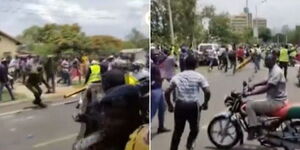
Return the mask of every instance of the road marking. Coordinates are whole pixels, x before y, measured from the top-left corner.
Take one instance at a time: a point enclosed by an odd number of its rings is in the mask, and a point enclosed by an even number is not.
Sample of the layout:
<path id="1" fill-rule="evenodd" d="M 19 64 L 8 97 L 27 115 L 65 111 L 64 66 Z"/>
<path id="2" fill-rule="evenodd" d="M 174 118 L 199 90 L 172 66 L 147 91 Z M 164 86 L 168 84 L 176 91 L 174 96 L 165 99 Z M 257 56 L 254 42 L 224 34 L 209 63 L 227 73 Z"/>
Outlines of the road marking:
<path id="1" fill-rule="evenodd" d="M 35 110 L 32 108 L 28 108 L 24 109 L 21 109 L 13 111 L 2 113 L 0 114 L 0 118 L 2 118 L 3 120 L 4 116 L 14 115 L 20 113 L 22 113 L 28 111 Z M 70 101 L 62 102 L 51 104 L 51 106 L 57 106 L 67 104 L 71 104 L 76 102 L 79 100 L 72 100 Z"/>
<path id="2" fill-rule="evenodd" d="M 70 139 L 75 137 L 79 134 L 77 133 L 73 133 L 75 134 L 68 135 L 60 138 L 56 138 L 52 140 L 48 140 L 47 142 L 40 143 L 33 146 L 33 148 L 37 148 L 42 147 L 55 143 Z"/>
<path id="3" fill-rule="evenodd" d="M 22 112 L 24 110 L 20 109 L 22 110 L 17 110 L 9 112 L 1 113 L 0 116 L 1 118 L 3 116 L 16 114 Z"/>

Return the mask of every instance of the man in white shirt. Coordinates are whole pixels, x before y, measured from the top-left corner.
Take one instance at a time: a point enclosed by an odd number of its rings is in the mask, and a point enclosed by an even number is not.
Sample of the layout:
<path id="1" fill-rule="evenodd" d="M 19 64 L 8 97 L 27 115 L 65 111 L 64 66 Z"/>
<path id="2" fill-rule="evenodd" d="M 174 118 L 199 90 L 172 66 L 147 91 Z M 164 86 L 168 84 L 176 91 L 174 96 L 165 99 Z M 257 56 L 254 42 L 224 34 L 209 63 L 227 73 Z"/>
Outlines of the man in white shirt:
<path id="1" fill-rule="evenodd" d="M 180 142 L 180 139 L 185 127 L 185 122 L 188 121 L 190 125 L 190 133 L 187 141 L 186 148 L 189 150 L 193 149 L 193 144 L 198 134 L 199 130 L 199 122 L 201 109 L 206 110 L 208 105 L 208 102 L 210 98 L 210 93 L 209 86 L 208 82 L 203 75 L 195 71 L 194 71 L 197 65 L 197 60 L 193 55 L 189 55 L 186 60 L 186 70 L 176 75 L 172 78 L 170 87 L 166 90 L 165 95 L 168 106 L 169 111 L 172 112 L 174 111 L 175 119 L 175 127 L 172 138 L 171 146 L 171 150 L 177 150 Z M 175 109 L 170 99 L 170 95 L 175 89 L 176 97 L 172 97 L 175 103 Z"/>

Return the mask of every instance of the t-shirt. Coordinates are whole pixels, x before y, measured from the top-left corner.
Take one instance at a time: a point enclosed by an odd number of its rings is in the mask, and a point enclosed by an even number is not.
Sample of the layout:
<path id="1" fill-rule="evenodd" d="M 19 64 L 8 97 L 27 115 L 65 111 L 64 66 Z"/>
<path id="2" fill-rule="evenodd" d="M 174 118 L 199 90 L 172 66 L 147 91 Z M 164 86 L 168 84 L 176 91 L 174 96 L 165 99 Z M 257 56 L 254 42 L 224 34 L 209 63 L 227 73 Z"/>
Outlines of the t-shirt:
<path id="1" fill-rule="evenodd" d="M 283 101 L 287 99 L 286 84 L 286 80 L 284 76 L 283 70 L 276 64 L 275 65 L 269 72 L 268 83 L 273 85 L 272 88 L 267 91 L 267 98 L 268 100 L 272 100 Z"/>
<path id="2" fill-rule="evenodd" d="M 170 79 L 174 76 L 175 72 L 175 68 L 176 62 L 175 58 L 172 56 L 168 56 L 160 66 L 160 70 L 162 78 L 166 79 Z"/>
<path id="3" fill-rule="evenodd" d="M 209 49 L 207 50 L 208 54 L 208 57 L 211 58 L 216 58 L 216 54 L 217 55 L 215 50 L 211 49 Z"/>
<path id="4" fill-rule="evenodd" d="M 151 89 L 155 89 L 163 87 L 162 86 L 162 81 L 160 71 L 157 65 L 153 64 L 151 64 Z"/>
<path id="5" fill-rule="evenodd" d="M 208 82 L 204 76 L 197 72 L 190 70 L 186 70 L 174 76 L 171 81 L 171 84 L 174 84 L 176 87 L 175 91 L 176 95 L 176 99 L 174 100 L 178 100 L 192 102 L 196 102 L 200 105 L 202 105 L 204 101 L 204 94 L 202 90 L 202 88 L 208 87 L 209 86 Z"/>

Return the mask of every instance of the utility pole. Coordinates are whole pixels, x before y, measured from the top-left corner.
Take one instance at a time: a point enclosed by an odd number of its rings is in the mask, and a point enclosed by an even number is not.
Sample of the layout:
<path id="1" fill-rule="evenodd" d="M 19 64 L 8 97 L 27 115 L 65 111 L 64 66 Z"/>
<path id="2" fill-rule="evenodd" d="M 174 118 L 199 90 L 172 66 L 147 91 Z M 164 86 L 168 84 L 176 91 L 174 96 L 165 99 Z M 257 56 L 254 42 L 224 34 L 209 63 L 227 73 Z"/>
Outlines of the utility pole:
<path id="1" fill-rule="evenodd" d="M 172 15 L 171 4 L 170 0 L 168 0 L 168 9 L 169 17 L 170 29 L 171 43 L 173 46 L 174 44 L 174 35 L 173 22 Z"/>

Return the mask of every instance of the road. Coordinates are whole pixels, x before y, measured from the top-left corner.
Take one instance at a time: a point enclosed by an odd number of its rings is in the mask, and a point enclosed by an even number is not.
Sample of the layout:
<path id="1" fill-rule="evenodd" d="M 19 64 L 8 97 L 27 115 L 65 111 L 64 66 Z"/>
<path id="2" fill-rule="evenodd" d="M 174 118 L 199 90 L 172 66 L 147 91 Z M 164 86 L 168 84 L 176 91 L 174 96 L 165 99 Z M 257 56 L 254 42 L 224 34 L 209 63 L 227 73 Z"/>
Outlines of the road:
<path id="1" fill-rule="evenodd" d="M 242 88 L 242 81 L 247 79 L 253 74 L 254 70 L 252 64 L 248 64 L 244 69 L 234 75 L 234 76 L 230 73 L 225 74 L 216 70 L 216 67 L 212 72 L 208 73 L 206 68 L 198 68 L 197 71 L 203 74 L 207 78 L 209 82 L 212 95 L 211 99 L 209 103 L 209 108 L 207 111 L 203 111 L 201 115 L 200 126 L 200 131 L 197 139 L 195 145 L 195 150 L 203 150 L 216 149 L 209 140 L 207 136 L 207 127 L 209 123 L 215 115 L 221 112 L 226 110 L 224 104 L 224 99 L 225 95 L 230 93 L 233 90 L 240 91 Z M 165 133 L 157 135 L 156 133 L 158 125 L 157 116 L 152 120 L 152 149 L 157 150 L 168 150 L 170 147 L 170 143 L 172 135 L 172 132 Z M 289 99 L 292 102 L 300 102 L 300 96 L 298 93 L 300 89 L 296 84 L 297 83 L 296 76 L 296 67 L 294 68 L 290 67 L 288 73 L 288 80 L 287 87 Z M 245 140 L 245 145 L 235 147 L 234 150 L 255 150 L 259 149 L 264 150 L 268 150 L 267 148 L 259 146 L 259 142 L 250 142 Z M 174 118 L 172 113 L 166 112 L 165 117 L 165 126 L 170 129 L 173 130 L 174 126 Z M 185 149 L 185 146 L 189 129 L 188 125 L 186 124 L 185 131 L 181 139 L 179 150 Z M 260 81 L 266 77 L 267 77 L 267 69 L 263 68 L 259 73 L 255 74 L 254 81 Z M 263 96 L 253 97 L 253 99 L 265 97 Z M 168 84 L 164 82 L 164 88 L 166 88 Z"/>
<path id="2" fill-rule="evenodd" d="M 9 112 L 7 107 L 2 109 L 7 111 L 5 112 L 1 111 L 0 118 L 0 133 L 1 137 L 0 144 L 0 150 L 70 150 L 74 141 L 79 130 L 79 124 L 74 122 L 72 118 L 72 115 L 75 110 L 75 103 L 67 104 L 62 103 L 65 102 L 69 102 L 65 100 L 61 100 L 61 102 L 56 102 L 48 105 L 48 108 L 44 109 L 32 109 L 32 104 L 29 103 L 12 106 L 9 106 Z M 73 99 L 69 101 L 75 101 Z"/>

